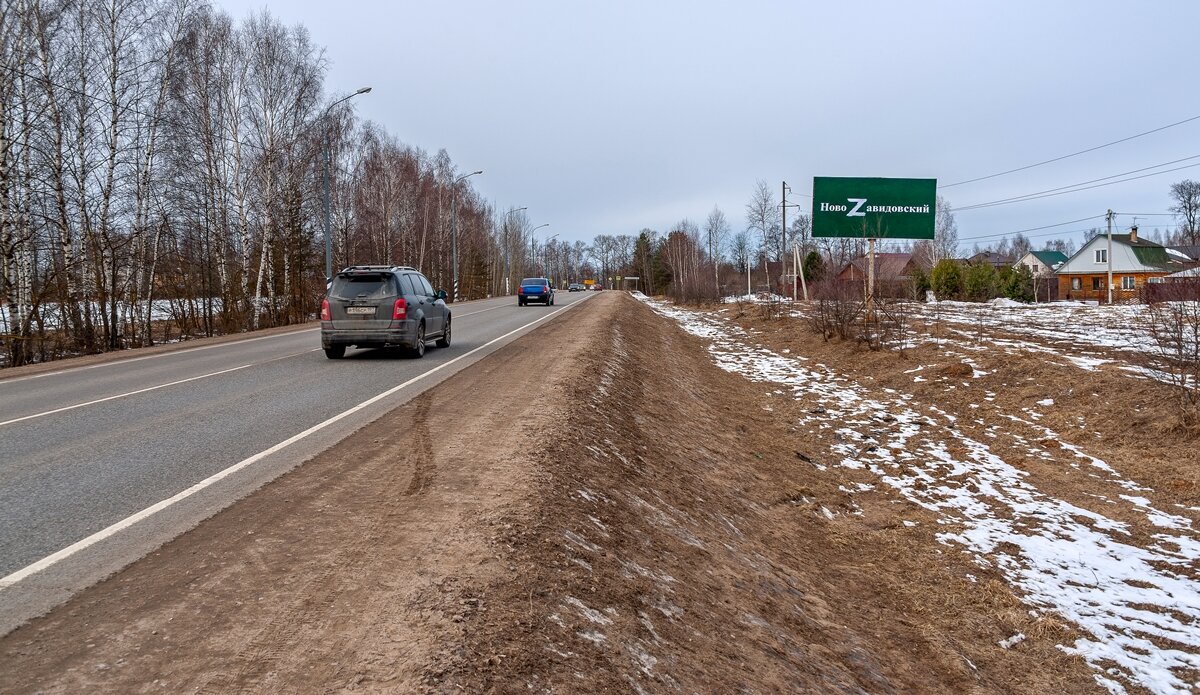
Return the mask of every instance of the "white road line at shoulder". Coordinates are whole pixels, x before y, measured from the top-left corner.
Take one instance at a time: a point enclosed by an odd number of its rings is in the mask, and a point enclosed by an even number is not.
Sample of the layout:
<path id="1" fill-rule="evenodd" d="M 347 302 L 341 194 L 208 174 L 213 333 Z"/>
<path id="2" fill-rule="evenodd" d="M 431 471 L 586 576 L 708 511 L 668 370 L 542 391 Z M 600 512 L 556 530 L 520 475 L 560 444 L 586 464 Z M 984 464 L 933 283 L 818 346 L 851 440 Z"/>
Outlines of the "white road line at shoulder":
<path id="1" fill-rule="evenodd" d="M 460 356 L 432 368 L 353 407 L 241 461 L 195 484 L 173 496 L 133 514 L 77 542 L 0 579 L 0 591 L 12 586 L 105 539 L 205 489 L 239 471 L 391 395 L 427 377 L 514 335 L 577 305 L 578 302 L 563 306 L 490 341 Z"/>
<path id="2" fill-rule="evenodd" d="M 25 416 L 4 421 L 0 421 L 0 426 L 8 425 L 80 408 L 156 390 L 240 370 L 254 365 L 247 364 L 236 367 L 154 386 L 98 399 Z"/>
<path id="3" fill-rule="evenodd" d="M 24 377 L 18 377 L 0 380 L 0 387 L 5 385 L 60 375 L 70 372 L 95 369 L 112 366 L 124 365 L 136 362 L 170 356 L 174 356 L 224 347 L 231 347 L 247 343 L 292 336 L 310 331 L 316 331 L 320 328 L 306 328 L 277 334 L 190 348 L 176 350 L 138 357 L 131 357 L 98 364 L 76 367 L 68 367 L 56 371 Z"/>

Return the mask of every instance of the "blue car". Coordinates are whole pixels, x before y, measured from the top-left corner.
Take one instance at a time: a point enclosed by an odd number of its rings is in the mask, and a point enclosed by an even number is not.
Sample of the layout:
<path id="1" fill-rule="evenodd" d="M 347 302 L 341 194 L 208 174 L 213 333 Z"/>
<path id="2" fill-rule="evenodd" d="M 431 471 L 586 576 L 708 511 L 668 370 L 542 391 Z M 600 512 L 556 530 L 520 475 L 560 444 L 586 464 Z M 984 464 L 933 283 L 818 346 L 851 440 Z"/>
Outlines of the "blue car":
<path id="1" fill-rule="evenodd" d="M 518 305 L 523 306 L 531 302 L 543 302 L 548 306 L 554 305 L 554 291 L 551 282 L 546 278 L 526 278 L 521 281 L 518 291 Z"/>

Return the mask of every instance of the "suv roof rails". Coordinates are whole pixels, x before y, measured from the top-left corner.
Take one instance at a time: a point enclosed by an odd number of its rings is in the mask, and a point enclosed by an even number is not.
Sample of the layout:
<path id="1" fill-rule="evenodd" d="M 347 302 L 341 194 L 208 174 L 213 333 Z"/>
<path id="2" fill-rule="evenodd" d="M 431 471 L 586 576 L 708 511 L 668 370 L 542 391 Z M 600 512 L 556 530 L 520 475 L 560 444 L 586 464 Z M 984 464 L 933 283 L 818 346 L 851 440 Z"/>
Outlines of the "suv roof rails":
<path id="1" fill-rule="evenodd" d="M 408 266 L 376 265 L 352 265 L 344 268 L 341 273 L 356 271 L 415 271 L 415 268 Z"/>

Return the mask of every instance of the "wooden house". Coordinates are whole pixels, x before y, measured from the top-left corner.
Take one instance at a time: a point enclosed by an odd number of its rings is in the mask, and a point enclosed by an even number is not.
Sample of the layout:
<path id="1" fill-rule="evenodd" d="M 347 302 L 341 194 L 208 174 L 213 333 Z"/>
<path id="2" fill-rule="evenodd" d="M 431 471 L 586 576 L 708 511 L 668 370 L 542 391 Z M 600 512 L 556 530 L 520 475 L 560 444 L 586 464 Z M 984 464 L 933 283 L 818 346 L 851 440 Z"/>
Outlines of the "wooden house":
<path id="1" fill-rule="evenodd" d="M 1135 298 L 1142 287 L 1152 278 L 1160 278 L 1185 269 L 1186 255 L 1138 237 L 1136 226 L 1127 234 L 1113 234 L 1111 248 L 1112 292 L 1113 302 Z M 1087 243 L 1075 254 L 1060 266 L 1057 271 L 1060 298 L 1071 300 L 1096 300 L 1105 303 L 1108 299 L 1109 244 L 1107 235 L 1098 235 Z"/>

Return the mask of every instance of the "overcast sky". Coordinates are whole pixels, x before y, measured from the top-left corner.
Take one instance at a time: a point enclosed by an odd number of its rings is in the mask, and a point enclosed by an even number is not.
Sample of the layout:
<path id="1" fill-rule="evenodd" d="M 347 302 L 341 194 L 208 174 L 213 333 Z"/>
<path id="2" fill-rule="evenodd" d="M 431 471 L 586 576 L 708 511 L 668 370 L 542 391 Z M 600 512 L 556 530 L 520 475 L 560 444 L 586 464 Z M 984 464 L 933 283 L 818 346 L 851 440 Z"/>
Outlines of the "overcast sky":
<path id="1" fill-rule="evenodd" d="M 432 153 L 444 147 L 462 171 L 485 170 L 471 182 L 500 208 L 527 206 L 532 224 L 551 223 L 544 233 L 588 241 L 598 234 L 633 234 L 645 226 L 665 233 L 685 216 L 700 224 L 716 204 L 725 211 L 735 231 L 745 228 L 744 208 L 759 178 L 777 190 L 784 179 L 806 207 L 814 176 L 936 177 L 941 194 L 957 208 L 1075 184 L 1200 155 L 1200 120 L 1035 169 L 959 186 L 950 184 L 1043 161 L 1200 116 L 1200 90 L 1195 88 L 1200 1 L 850 2 L 462 1 L 423 3 L 381 0 L 214 0 L 238 19 L 263 8 L 288 24 L 304 24 L 331 62 L 327 87 L 338 95 L 369 84 L 374 91 L 355 100 L 360 115 L 382 124 L 403 141 Z M 1115 212 L 1161 215 L 1138 219 L 1142 234 L 1171 226 L 1169 184 L 1187 178 L 1200 179 L 1200 166 L 1077 193 L 956 213 L 963 250 L 1008 233 Z M 1028 233 L 1037 243 L 1056 236 L 1080 238 L 1101 218 Z M 1123 232 L 1134 220 L 1125 213 L 1116 220 Z M 1200 164 L 1199 157 L 1163 168 Z"/>

